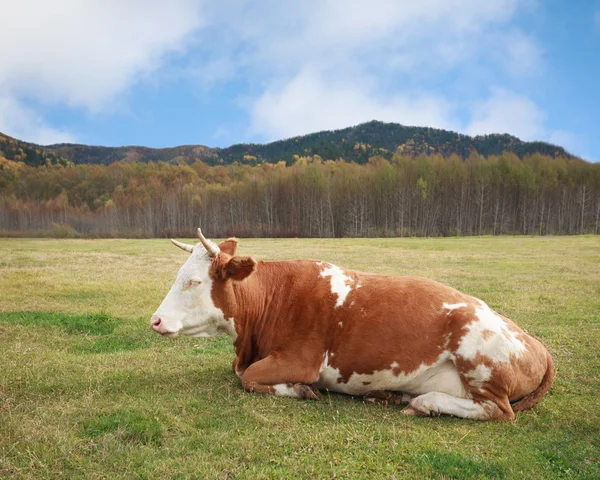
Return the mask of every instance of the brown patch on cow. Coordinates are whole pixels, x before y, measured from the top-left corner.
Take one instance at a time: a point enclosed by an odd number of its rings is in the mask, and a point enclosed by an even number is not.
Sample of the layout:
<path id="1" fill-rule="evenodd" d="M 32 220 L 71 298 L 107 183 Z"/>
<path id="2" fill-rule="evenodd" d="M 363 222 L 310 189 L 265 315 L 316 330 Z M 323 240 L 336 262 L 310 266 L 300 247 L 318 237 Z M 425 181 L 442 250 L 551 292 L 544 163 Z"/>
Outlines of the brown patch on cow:
<path id="1" fill-rule="evenodd" d="M 487 329 L 483 331 L 482 330 L 481 337 L 483 340 L 487 340 L 496 334 L 492 331 Z"/>
<path id="2" fill-rule="evenodd" d="M 367 386 L 371 384 L 371 382 L 364 382 L 363 380 L 362 384 L 363 382 L 363 385 Z"/>
<path id="3" fill-rule="evenodd" d="M 463 337 L 468 331 L 468 325 L 478 319 L 475 313 L 475 307 L 470 298 L 467 298 L 467 306 L 457 309 L 455 309 L 447 313 L 445 327 L 447 330 L 447 335 L 445 341 L 446 348 L 448 351 L 455 352 L 458 348 Z"/>

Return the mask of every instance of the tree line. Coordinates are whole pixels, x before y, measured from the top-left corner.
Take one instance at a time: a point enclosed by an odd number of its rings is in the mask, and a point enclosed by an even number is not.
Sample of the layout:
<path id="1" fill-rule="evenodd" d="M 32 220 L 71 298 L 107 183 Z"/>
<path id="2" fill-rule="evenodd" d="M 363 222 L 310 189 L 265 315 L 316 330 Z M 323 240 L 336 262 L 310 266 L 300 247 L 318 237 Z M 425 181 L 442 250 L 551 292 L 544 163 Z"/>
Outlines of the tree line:
<path id="1" fill-rule="evenodd" d="M 522 234 L 531 235 L 600 233 L 600 165 L 575 159 L 533 154 L 520 159 L 513 152 L 484 157 L 474 152 L 464 159 L 455 155 L 445 158 L 438 154 L 412 156 L 396 153 L 389 159 L 374 155 L 363 165 L 338 159 L 325 161 L 319 156 L 295 156 L 292 162 L 219 165 L 211 166 L 198 159 L 192 163 L 117 162 L 107 165 L 74 165 L 48 164 L 36 167 L 0 157 L 0 234 L 7 235 L 117 237 L 192 237 L 198 225 L 210 236 L 299 237 L 438 236 Z"/>

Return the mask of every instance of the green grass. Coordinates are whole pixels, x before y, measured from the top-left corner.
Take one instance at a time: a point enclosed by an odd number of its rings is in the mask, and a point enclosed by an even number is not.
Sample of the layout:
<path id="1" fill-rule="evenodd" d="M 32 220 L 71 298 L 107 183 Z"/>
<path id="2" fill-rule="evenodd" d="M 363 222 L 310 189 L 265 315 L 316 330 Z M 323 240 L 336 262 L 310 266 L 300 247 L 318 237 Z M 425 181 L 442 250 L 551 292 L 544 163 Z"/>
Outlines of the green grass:
<path id="1" fill-rule="evenodd" d="M 381 407 L 344 395 L 327 394 L 320 403 L 244 393 L 230 368 L 234 352 L 229 339 L 162 338 L 150 331 L 147 321 L 168 290 L 186 255 L 163 240 L 93 240 L 1 239 L 0 248 L 0 478 L 463 478 L 600 478 L 600 237 L 586 237 L 308 240 L 304 239 L 240 240 L 240 252 L 260 259 L 321 258 L 349 268 L 385 273 L 419 275 L 442 281 L 479 297 L 548 343 L 557 363 L 557 377 L 551 392 L 535 408 L 521 413 L 513 423 L 482 423 L 449 418 L 416 418 L 403 416 L 397 407 Z"/>
<path id="2" fill-rule="evenodd" d="M 113 434 L 123 443 L 146 444 L 150 443 L 159 445 L 162 438 L 162 426 L 154 416 L 147 414 L 141 414 L 135 411 L 126 410 L 107 413 L 103 413 L 98 416 L 94 415 L 87 421 L 82 422 L 82 434 L 96 440 L 108 435 Z"/>
<path id="3" fill-rule="evenodd" d="M 26 326 L 32 326 L 50 328 L 58 328 L 68 334 L 108 335 L 112 333 L 115 327 L 115 321 L 105 314 L 65 314 L 57 312 L 43 311 L 32 312 L 26 311 L 24 312 L 12 312 L 2 313 L 1 316 L 3 322 Z"/>

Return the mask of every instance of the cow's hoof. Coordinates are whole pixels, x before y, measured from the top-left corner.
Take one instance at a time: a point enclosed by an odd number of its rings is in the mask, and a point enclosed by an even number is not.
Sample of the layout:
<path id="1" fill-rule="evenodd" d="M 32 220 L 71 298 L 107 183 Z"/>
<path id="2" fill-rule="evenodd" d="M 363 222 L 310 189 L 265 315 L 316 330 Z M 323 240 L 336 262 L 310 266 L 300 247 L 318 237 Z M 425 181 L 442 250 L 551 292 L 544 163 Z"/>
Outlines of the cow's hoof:
<path id="1" fill-rule="evenodd" d="M 298 394 L 299 398 L 313 400 L 321 400 L 321 393 L 315 388 L 309 385 L 297 383 L 293 385 L 294 391 Z"/>

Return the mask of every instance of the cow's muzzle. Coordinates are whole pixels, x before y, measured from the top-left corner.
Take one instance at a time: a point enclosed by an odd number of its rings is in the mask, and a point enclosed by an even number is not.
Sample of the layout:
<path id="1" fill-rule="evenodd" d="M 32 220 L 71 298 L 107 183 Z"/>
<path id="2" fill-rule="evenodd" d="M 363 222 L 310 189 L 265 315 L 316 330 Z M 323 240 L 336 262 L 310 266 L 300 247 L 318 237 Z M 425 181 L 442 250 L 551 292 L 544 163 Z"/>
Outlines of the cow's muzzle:
<path id="1" fill-rule="evenodd" d="M 153 315 L 151 318 L 150 322 L 152 330 L 164 336 L 174 336 L 176 332 L 171 332 L 165 329 L 164 325 L 161 318 L 157 315 Z"/>

